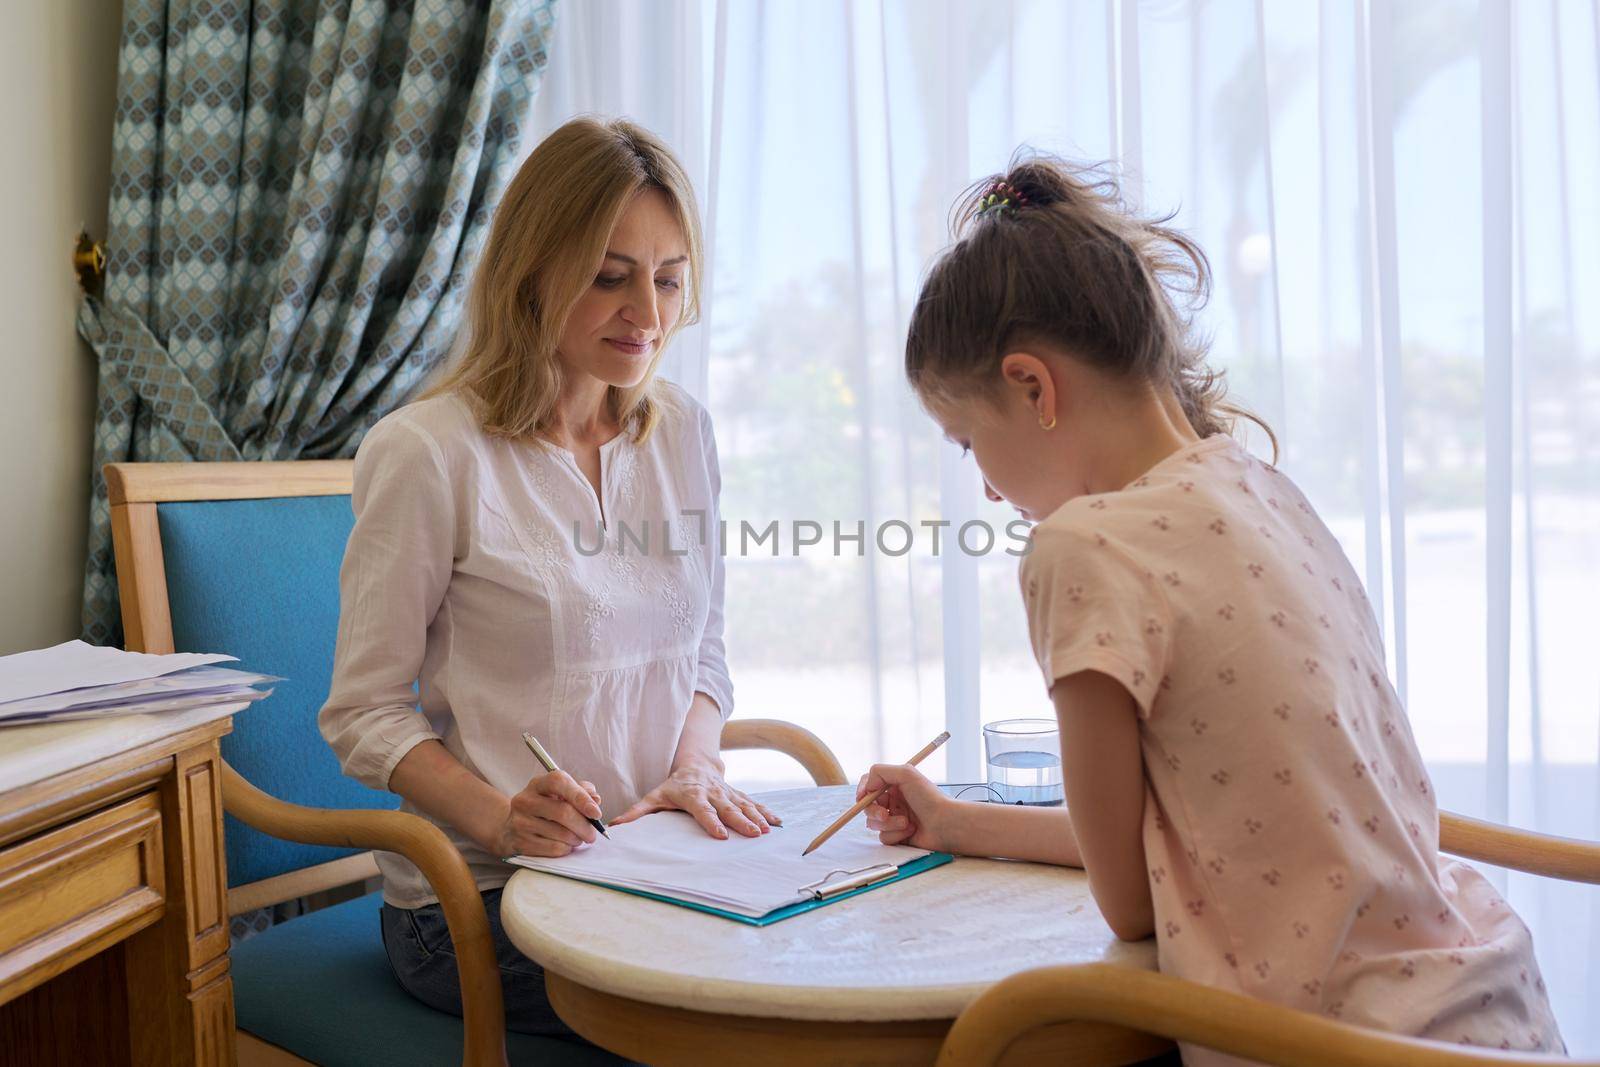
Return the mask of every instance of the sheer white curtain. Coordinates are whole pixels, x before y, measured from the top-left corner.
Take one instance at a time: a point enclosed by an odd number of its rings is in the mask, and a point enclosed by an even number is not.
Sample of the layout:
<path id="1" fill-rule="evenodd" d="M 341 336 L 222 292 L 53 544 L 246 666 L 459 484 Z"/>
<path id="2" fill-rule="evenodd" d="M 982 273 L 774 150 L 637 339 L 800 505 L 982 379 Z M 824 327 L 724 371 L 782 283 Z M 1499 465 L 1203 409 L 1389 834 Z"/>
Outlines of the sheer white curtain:
<path id="1" fill-rule="evenodd" d="M 1010 555 L 967 555 L 951 542 L 963 521 L 985 519 L 999 532 L 1012 515 L 982 501 L 974 469 L 941 441 L 900 381 L 901 337 L 923 269 L 943 242 L 952 199 L 1023 143 L 1079 159 L 1118 160 L 1136 202 L 1176 217 L 1210 252 L 1218 284 L 1205 318 L 1236 396 L 1269 419 L 1284 445 L 1282 463 L 1309 493 L 1363 573 L 1384 625 L 1393 671 L 1446 807 L 1553 833 L 1600 838 L 1600 662 L 1591 619 L 1600 584 L 1600 302 L 1579 297 L 1600 287 L 1600 13 L 1596 0 L 1084 0 L 1073 2 L 618 3 L 566 5 L 536 120 L 543 132 L 577 111 L 632 115 L 682 152 L 702 196 L 711 256 L 706 321 L 673 352 L 668 371 L 708 403 L 719 427 L 730 533 L 729 618 L 741 713 L 798 720 L 825 737 L 853 774 L 874 759 L 902 759 L 947 724 L 956 734 L 933 773 L 968 781 L 980 778 L 979 722 L 1049 711 L 1028 652 Z M 1600 892 L 1515 875 L 1503 882 L 1531 926 L 1573 1051 L 1600 1052 Z M 777 557 L 767 542 L 741 554 L 738 523 L 781 523 Z M 753 757 L 737 766 L 747 779 L 794 780 L 794 769 Z M 793 554 L 794 522 L 819 524 L 822 542 Z M 898 519 L 914 529 L 911 552 L 896 529 L 875 547 L 874 530 Z M 865 523 L 865 546 L 833 536 Z"/>

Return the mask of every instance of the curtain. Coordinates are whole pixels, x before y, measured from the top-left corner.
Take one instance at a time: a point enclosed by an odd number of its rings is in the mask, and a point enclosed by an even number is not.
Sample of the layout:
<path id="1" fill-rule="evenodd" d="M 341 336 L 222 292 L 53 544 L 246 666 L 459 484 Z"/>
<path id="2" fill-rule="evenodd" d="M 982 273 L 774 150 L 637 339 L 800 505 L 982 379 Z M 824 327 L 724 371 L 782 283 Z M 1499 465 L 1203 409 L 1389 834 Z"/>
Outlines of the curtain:
<path id="1" fill-rule="evenodd" d="M 1203 319 L 1234 394 L 1275 426 L 1285 468 L 1309 494 L 1363 575 L 1384 628 L 1391 669 L 1446 808 L 1551 833 L 1600 839 L 1600 659 L 1592 650 L 1591 606 L 1600 587 L 1600 304 L 1580 297 L 1600 285 L 1600 9 L 1592 0 L 1205 0 L 716 2 L 594 3 L 565 14 L 535 125 L 543 131 L 578 110 L 629 114 L 664 134 L 685 157 L 703 200 L 711 261 L 705 322 L 673 352 L 668 368 L 709 404 L 719 433 L 729 525 L 728 635 L 742 714 L 792 718 L 822 735 L 853 774 L 877 759 L 902 760 L 946 725 L 955 737 L 927 766 L 952 781 L 982 780 L 980 722 L 1051 713 L 1026 643 L 1012 556 L 953 551 L 950 537 L 972 519 L 1003 528 L 1010 515 L 982 500 L 974 468 L 947 446 L 904 388 L 900 367 L 904 326 L 925 265 L 948 238 L 947 211 L 957 194 L 1026 144 L 1078 159 L 1116 161 L 1131 199 L 1195 234 L 1212 257 L 1217 289 Z M 1529 924 L 1572 1052 L 1600 1054 L 1600 894 L 1591 888 L 1493 871 Z M 800 774 L 779 760 L 735 754 L 745 779 L 794 785 Z M 898 556 L 873 545 L 872 530 L 898 519 L 916 530 L 915 548 Z M 739 543 L 738 527 L 781 521 L 779 552 Z M 821 524 L 822 544 L 794 549 L 794 522 Z M 866 552 L 847 538 L 864 521 Z"/>
<path id="2" fill-rule="evenodd" d="M 351 456 L 367 428 L 407 398 L 452 343 L 467 282 L 492 210 L 512 170 L 553 27 L 551 0 L 417 0 L 405 4 L 381 0 L 125 0 L 123 14 L 104 295 L 82 304 L 77 326 L 100 360 L 83 618 L 86 639 L 101 644 L 119 641 L 120 623 L 102 464 L 113 461 L 270 460 Z"/>

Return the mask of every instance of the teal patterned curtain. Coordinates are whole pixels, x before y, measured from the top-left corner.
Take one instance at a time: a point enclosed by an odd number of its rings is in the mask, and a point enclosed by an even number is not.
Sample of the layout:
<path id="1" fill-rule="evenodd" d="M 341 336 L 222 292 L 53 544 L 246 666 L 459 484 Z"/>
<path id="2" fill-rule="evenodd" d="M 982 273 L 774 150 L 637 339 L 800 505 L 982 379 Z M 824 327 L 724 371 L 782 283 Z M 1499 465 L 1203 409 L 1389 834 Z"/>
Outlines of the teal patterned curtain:
<path id="1" fill-rule="evenodd" d="M 553 26 L 553 0 L 124 0 L 104 298 L 83 301 L 77 327 L 100 357 L 90 539 L 84 596 L 84 636 L 99 645 L 121 640 L 103 463 L 115 461 L 259 460 L 350 456 L 371 424 L 407 399 L 453 341 L 466 284 L 492 213 L 517 158 L 519 137 L 544 67 Z"/>

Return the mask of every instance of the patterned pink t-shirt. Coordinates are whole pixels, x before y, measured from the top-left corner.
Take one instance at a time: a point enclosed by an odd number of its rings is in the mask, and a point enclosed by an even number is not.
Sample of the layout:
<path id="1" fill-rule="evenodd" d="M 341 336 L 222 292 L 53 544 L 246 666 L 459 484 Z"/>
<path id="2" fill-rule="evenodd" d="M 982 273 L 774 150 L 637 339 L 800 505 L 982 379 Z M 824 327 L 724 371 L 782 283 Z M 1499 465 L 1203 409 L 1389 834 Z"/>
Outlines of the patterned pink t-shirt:
<path id="1" fill-rule="evenodd" d="M 1334 538 L 1290 479 L 1219 434 L 1180 451 L 1119 492 L 1075 498 L 1037 526 L 1020 572 L 1034 650 L 1047 682 L 1090 668 L 1117 678 L 1137 701 L 1147 787 L 1144 833 L 1162 971 L 1379 1030 L 1491 1047 L 1554 1051 L 1563 1048 L 1524 924 L 1476 870 L 1438 855 L 1437 805 L 1402 706 L 1387 679 L 1379 629 L 1360 582 Z M 1189 1065 L 1235 1062 L 1204 1049 L 1184 1048 Z"/>

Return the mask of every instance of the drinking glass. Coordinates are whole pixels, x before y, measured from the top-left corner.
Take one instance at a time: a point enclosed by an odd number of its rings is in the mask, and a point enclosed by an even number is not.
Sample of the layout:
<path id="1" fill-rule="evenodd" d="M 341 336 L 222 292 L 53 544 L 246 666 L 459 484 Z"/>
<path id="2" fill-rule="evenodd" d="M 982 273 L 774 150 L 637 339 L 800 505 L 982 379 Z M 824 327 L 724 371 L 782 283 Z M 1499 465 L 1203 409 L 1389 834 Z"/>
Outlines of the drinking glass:
<path id="1" fill-rule="evenodd" d="M 1050 719 L 1020 718 L 995 722 L 983 726 L 989 786 L 998 802 L 1039 806 L 1061 805 L 1064 801 L 1058 722 Z"/>

